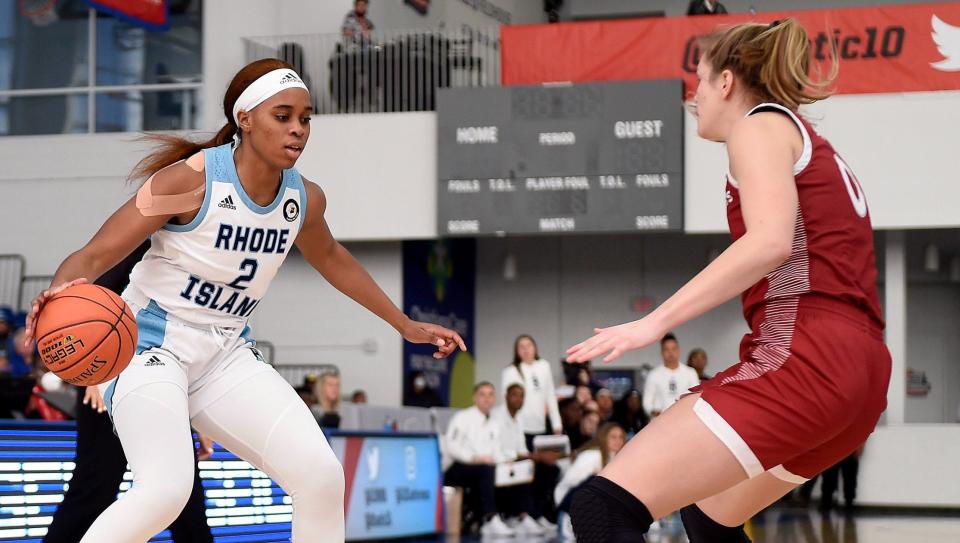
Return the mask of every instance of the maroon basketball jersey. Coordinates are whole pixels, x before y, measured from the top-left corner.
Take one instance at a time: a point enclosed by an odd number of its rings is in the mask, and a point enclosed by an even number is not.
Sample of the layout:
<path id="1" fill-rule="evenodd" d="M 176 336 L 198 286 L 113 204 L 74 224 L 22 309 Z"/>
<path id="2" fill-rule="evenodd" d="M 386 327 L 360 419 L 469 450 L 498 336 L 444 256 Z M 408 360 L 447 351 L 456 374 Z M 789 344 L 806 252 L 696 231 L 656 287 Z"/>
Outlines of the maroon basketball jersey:
<path id="1" fill-rule="evenodd" d="M 747 115 L 763 111 L 779 112 L 789 116 L 799 128 L 803 139 L 803 153 L 793 168 L 799 200 L 799 209 L 796 221 L 791 256 L 775 270 L 743 293 L 744 316 L 754 331 L 765 330 L 761 335 L 777 335 L 793 326 L 782 326 L 795 321 L 800 297 L 806 294 L 820 295 L 844 302 L 860 309 L 881 328 L 884 324 L 877 293 L 877 275 L 872 228 L 865 196 L 856 177 L 829 142 L 816 133 L 807 122 L 782 105 L 766 103 L 755 107 Z M 746 233 L 741 209 L 737 181 L 729 174 L 726 190 L 728 224 L 734 241 Z"/>

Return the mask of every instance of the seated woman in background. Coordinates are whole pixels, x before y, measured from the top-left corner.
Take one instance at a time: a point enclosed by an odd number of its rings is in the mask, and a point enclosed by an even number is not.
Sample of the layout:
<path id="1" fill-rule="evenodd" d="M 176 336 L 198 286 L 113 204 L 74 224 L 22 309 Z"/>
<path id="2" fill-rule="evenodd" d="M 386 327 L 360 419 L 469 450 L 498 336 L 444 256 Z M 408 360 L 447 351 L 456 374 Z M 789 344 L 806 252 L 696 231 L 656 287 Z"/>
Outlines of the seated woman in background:
<path id="1" fill-rule="evenodd" d="M 598 474 L 623 447 L 626 442 L 626 436 L 622 427 L 615 423 L 605 423 L 597 432 L 595 437 L 576 452 L 575 460 L 569 469 L 565 473 L 555 489 L 554 498 L 563 517 L 560 521 L 562 534 L 564 540 L 572 539 L 573 533 L 570 517 L 566 514 L 578 488 L 594 476 Z"/>
<path id="2" fill-rule="evenodd" d="M 316 384 L 314 390 L 318 403 L 310 408 L 319 425 L 324 428 L 339 428 L 340 422 L 339 410 L 341 389 L 340 384 L 340 376 L 334 373 L 330 372 L 321 375 Z"/>
<path id="3" fill-rule="evenodd" d="M 618 403 L 615 413 L 615 419 L 624 429 L 628 437 L 631 437 L 640 431 L 649 421 L 642 406 L 642 397 L 640 393 L 637 389 L 630 389 Z"/>

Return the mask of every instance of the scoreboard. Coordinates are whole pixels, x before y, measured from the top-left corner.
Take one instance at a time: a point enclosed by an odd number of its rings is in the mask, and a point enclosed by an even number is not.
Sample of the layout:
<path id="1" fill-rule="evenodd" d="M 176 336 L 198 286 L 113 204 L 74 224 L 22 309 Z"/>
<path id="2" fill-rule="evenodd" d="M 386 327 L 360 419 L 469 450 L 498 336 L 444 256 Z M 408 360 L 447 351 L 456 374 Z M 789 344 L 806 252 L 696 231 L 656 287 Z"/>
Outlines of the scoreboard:
<path id="1" fill-rule="evenodd" d="M 650 81 L 476 88 L 441 89 L 438 98 L 438 225 L 442 236 L 518 233 L 680 231 L 683 227 L 683 125 L 682 82 L 678 80 L 654 80 Z"/>

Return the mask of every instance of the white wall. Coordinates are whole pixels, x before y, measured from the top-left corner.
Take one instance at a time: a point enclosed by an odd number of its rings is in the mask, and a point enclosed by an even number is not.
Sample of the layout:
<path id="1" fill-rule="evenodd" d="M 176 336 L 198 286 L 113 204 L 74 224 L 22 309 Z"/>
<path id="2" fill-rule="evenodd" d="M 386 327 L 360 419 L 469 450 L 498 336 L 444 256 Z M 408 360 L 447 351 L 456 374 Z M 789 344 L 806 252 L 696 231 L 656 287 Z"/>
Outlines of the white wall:
<path id="1" fill-rule="evenodd" d="M 857 500 L 859 504 L 893 506 L 901 505 L 941 507 L 960 507 L 960 465 L 957 461 L 957 452 L 960 448 L 960 424 L 921 425 L 913 424 L 896 426 L 878 427 L 867 442 L 861 462 L 857 493 Z"/>
<path id="2" fill-rule="evenodd" d="M 522 333 L 529 333 L 537 340 L 542 356 L 554 364 L 555 378 L 560 378 L 559 360 L 567 347 L 589 336 L 594 327 L 635 320 L 642 315 L 631 311 L 631 300 L 638 296 L 652 296 L 656 303 L 661 303 L 706 264 L 711 250 L 725 248 L 728 242 L 725 236 L 632 235 L 628 236 L 594 236 L 490 239 L 481 239 L 478 245 L 476 354 L 478 380 L 488 379 L 499 383 L 499 371 L 511 361 L 514 337 Z M 709 373 L 720 371 L 737 361 L 739 339 L 746 330 L 738 301 L 733 301 L 676 330 L 684 355 L 695 346 L 705 348 L 709 356 Z M 660 362 L 659 350 L 654 348 L 628 353 L 608 367 L 638 367 L 644 364 L 655 365 Z M 503 279 L 503 262 L 508 252 L 517 258 L 517 278 L 513 282 Z"/>
<path id="3" fill-rule="evenodd" d="M 299 254 L 290 255 L 251 320 L 252 335 L 255 339 L 268 340 L 276 345 L 276 360 L 278 364 L 334 364 L 341 370 L 343 394 L 348 394 L 359 387 L 366 390 L 371 403 L 379 405 L 400 405 L 402 393 L 402 345 L 400 336 L 387 324 L 330 286 Z M 347 247 L 396 304 L 402 304 L 402 251 L 400 242 L 387 243 L 352 243 Z M 366 351 L 362 344 L 371 342 L 375 345 L 375 352 Z"/>
<path id="4" fill-rule="evenodd" d="M 960 333 L 960 284 L 910 284 L 907 290 L 907 349 L 906 366 L 915 370 L 924 371 L 932 387 L 927 396 L 907 396 L 905 402 L 905 423 L 921 423 L 958 422 L 960 403 Z"/>
<path id="5" fill-rule="evenodd" d="M 305 177 L 321 185 L 328 198 L 327 219 L 333 233 L 339 240 L 375 240 L 431 238 L 436 236 L 437 195 L 436 182 L 436 126 L 434 113 L 413 112 L 388 114 L 323 115 L 313 117 L 310 142 L 296 165 Z"/>
<path id="6" fill-rule="evenodd" d="M 957 181 L 960 159 L 956 129 L 960 124 L 960 92 L 919 93 L 836 96 L 803 110 L 855 172 L 866 194 L 874 227 L 878 229 L 960 227 L 960 215 L 954 207 L 944 203 L 960 201 L 960 185 Z M 696 122 L 688 115 L 686 120 L 685 191 L 685 219 L 687 232 L 726 232 L 725 208 L 723 204 L 724 174 L 727 164 L 724 146 L 696 138 Z"/>

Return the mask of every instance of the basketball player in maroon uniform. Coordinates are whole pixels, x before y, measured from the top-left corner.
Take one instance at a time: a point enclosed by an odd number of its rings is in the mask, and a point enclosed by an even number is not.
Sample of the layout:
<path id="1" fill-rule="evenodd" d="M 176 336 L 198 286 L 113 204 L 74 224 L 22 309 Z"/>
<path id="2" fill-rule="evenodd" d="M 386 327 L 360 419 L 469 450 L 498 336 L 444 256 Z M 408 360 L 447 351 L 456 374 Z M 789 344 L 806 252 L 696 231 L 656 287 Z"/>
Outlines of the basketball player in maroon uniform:
<path id="1" fill-rule="evenodd" d="M 692 543 L 749 542 L 742 526 L 747 519 L 801 483 L 850 454 L 868 437 L 885 407 L 891 360 L 882 339 L 883 321 L 876 291 L 876 272 L 871 223 L 864 194 L 850 168 L 826 141 L 798 114 L 798 107 L 827 97 L 830 77 L 817 81 L 808 76 L 810 57 L 807 33 L 793 18 L 769 24 L 741 24 L 715 33 L 703 43 L 695 102 L 699 136 L 727 144 L 730 167 L 725 195 L 733 243 L 722 255 L 648 316 L 634 322 L 596 330 L 593 337 L 569 349 L 567 359 L 576 362 L 604 355 L 609 362 L 629 350 L 650 346 L 669 331 L 742 293 L 744 315 L 752 330 L 741 342 L 739 363 L 692 390 L 636 436 L 601 473 L 576 496 L 570 514 L 580 543 L 641 541 L 652 521 L 679 509 Z"/>

